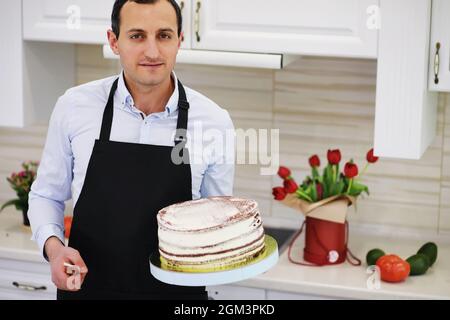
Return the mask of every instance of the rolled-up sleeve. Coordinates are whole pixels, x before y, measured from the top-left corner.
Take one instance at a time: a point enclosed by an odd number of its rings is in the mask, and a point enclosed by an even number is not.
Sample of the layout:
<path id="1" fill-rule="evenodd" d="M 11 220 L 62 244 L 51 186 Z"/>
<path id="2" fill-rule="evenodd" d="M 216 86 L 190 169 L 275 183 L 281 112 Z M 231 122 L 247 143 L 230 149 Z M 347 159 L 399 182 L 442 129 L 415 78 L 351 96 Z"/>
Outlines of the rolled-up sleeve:
<path id="1" fill-rule="evenodd" d="M 33 234 L 31 239 L 35 241 L 40 249 L 44 258 L 48 260 L 44 251 L 44 245 L 47 239 L 52 236 L 57 236 L 64 244 L 64 217 L 65 201 L 71 199 L 71 189 L 73 166 L 73 158 L 69 136 L 69 130 L 68 112 L 71 102 L 67 92 L 58 99 L 56 103 L 50 119 L 46 141 L 37 173 L 36 179 L 33 183 L 29 195 L 29 209 L 28 214 Z"/>
<path id="2" fill-rule="evenodd" d="M 233 195 L 233 190 L 235 167 L 235 132 L 233 123 L 227 111 L 223 110 L 225 114 L 222 119 L 224 120 L 223 125 L 220 126 L 223 140 L 222 142 L 217 144 L 212 153 L 211 162 L 208 166 L 204 174 L 200 190 L 201 197 L 218 196 L 229 196 Z"/>

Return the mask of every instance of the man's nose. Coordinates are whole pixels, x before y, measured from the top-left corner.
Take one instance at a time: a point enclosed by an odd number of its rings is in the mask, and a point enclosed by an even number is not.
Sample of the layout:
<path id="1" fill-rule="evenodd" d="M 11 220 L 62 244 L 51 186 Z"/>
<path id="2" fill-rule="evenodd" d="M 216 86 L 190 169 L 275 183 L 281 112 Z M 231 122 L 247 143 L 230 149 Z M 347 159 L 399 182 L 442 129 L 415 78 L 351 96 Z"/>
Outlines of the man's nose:
<path id="1" fill-rule="evenodd" d="M 159 56 L 159 50 L 158 45 L 155 39 L 149 39 L 146 44 L 146 46 L 145 55 L 150 59 L 157 59 Z"/>

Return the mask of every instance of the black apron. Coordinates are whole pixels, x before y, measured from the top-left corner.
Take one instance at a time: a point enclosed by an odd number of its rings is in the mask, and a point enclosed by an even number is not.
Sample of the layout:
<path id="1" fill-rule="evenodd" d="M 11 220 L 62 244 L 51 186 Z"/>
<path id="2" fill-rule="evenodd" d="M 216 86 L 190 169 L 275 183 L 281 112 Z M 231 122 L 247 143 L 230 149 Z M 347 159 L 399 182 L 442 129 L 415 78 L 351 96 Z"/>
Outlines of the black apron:
<path id="1" fill-rule="evenodd" d="M 206 287 L 192 287 L 176 286 L 163 283 L 153 277 L 150 272 L 149 259 L 150 255 L 158 250 L 157 224 L 156 215 L 161 208 L 179 202 L 192 200 L 191 168 L 188 162 L 176 164 L 172 161 L 171 155 L 174 147 L 109 141 L 113 116 L 113 103 L 118 81 L 116 78 L 112 86 L 103 116 L 100 137 L 95 142 L 81 193 L 75 207 L 69 246 L 79 251 L 89 270 L 80 290 L 75 292 L 57 290 L 57 299 L 207 299 Z M 185 147 L 186 137 L 182 131 L 187 129 L 189 104 L 182 84 L 178 81 L 179 100 L 178 108 L 177 131 L 174 144 L 180 148 L 183 159 L 189 156 L 188 151 Z"/>

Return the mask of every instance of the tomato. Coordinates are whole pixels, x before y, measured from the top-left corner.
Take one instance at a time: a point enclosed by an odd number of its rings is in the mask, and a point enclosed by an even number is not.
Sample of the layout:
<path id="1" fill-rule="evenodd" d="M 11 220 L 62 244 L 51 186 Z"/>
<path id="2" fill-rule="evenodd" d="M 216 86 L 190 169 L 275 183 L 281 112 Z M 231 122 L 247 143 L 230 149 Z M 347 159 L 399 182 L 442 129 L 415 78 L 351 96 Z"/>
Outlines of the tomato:
<path id="1" fill-rule="evenodd" d="M 406 279 L 410 272 L 410 264 L 396 255 L 384 255 L 377 260 L 376 265 L 380 268 L 381 278 L 383 281 L 390 282 L 400 282 Z"/>
<path id="2" fill-rule="evenodd" d="M 65 233 L 65 237 L 68 238 L 70 237 L 71 226 L 72 222 L 72 216 L 65 216 L 64 219 L 64 225 Z"/>

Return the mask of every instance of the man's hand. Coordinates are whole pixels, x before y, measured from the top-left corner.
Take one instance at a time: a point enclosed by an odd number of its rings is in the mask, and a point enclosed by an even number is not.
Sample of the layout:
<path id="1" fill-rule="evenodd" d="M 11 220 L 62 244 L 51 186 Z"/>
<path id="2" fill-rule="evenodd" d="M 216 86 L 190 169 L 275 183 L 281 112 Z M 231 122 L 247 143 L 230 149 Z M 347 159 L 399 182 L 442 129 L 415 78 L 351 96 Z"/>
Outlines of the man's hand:
<path id="1" fill-rule="evenodd" d="M 50 237 L 45 244 L 45 251 L 48 257 L 51 266 L 52 280 L 58 289 L 69 291 L 77 291 L 81 288 L 74 284 L 74 280 L 72 275 L 66 273 L 66 268 L 63 263 L 66 263 L 78 266 L 80 269 L 80 285 L 82 284 L 86 275 L 88 270 L 78 251 L 69 247 L 65 247 L 63 243 L 56 237 Z"/>

